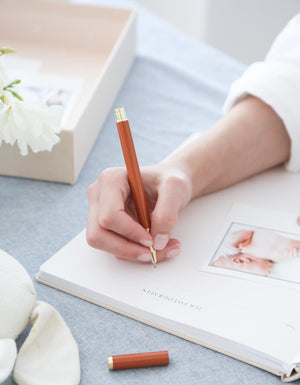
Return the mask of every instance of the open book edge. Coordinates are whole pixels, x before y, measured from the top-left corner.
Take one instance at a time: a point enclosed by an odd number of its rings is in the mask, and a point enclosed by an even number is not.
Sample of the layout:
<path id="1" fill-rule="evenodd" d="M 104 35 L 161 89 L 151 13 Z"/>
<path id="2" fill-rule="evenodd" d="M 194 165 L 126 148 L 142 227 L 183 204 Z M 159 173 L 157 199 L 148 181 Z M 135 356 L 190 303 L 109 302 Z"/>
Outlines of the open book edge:
<path id="1" fill-rule="evenodd" d="M 102 307 L 153 327 L 189 341 L 239 360 L 251 365 L 267 371 L 275 375 L 280 376 L 283 382 L 291 382 L 300 379 L 300 366 L 296 366 L 289 375 L 286 374 L 266 364 L 264 365 L 260 362 L 252 360 L 247 357 L 235 354 L 230 351 L 220 348 L 196 337 L 192 337 L 192 333 L 182 333 L 178 330 L 180 326 L 179 324 L 175 328 L 165 326 L 163 322 L 167 320 L 155 319 L 155 316 L 144 318 L 142 316 L 134 315 L 134 312 L 128 309 L 128 311 L 122 310 L 123 306 L 121 306 L 116 301 L 115 306 L 111 304 L 111 299 L 103 297 L 100 299 L 93 299 L 94 296 L 87 291 L 86 296 L 76 285 L 75 287 L 71 284 L 67 284 L 56 277 L 50 276 L 46 273 L 40 270 L 36 275 L 37 281 L 53 288 L 64 292 L 70 295 L 74 295 L 81 299 Z"/>

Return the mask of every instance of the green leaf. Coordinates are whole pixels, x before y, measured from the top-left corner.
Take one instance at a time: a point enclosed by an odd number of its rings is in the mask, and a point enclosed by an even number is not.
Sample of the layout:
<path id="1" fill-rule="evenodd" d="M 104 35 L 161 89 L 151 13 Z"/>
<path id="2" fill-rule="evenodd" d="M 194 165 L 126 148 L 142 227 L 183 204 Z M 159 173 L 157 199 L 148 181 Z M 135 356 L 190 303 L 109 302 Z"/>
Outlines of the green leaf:
<path id="1" fill-rule="evenodd" d="M 15 80 L 8 85 L 3 88 L 4 90 L 8 90 L 10 88 L 14 87 L 15 85 L 20 83 L 22 81 L 18 79 L 19 80 Z"/>
<path id="2" fill-rule="evenodd" d="M 7 91 L 8 91 L 14 96 L 21 101 L 23 101 L 23 98 L 16 92 L 10 89 L 7 89 Z"/>

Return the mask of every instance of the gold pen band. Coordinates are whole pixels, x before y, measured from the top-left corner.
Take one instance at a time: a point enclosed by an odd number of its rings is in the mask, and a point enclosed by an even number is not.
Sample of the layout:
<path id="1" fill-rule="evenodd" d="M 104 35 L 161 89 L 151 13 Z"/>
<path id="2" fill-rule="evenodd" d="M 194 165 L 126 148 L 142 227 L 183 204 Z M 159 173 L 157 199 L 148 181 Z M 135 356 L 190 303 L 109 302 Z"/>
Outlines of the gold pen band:
<path id="1" fill-rule="evenodd" d="M 126 114 L 125 109 L 123 108 L 117 108 L 119 109 L 115 109 L 116 123 L 117 123 L 121 122 L 126 121 L 128 120 Z"/>
<path id="2" fill-rule="evenodd" d="M 108 358 L 108 369 L 110 370 L 114 370 L 113 365 L 113 358 L 114 357 L 110 356 Z"/>

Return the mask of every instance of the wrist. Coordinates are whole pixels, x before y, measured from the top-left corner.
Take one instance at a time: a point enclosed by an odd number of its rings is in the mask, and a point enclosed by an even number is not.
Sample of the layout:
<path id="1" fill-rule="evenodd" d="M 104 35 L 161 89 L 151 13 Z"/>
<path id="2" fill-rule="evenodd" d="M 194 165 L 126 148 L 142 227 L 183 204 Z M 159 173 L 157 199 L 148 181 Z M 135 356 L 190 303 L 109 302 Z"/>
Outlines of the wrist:
<path id="1" fill-rule="evenodd" d="M 195 173 L 194 169 L 190 163 L 188 159 L 183 156 L 175 154 L 175 155 L 162 162 L 158 165 L 163 169 L 168 178 L 175 178 L 178 189 L 176 186 L 176 193 L 181 195 L 182 199 L 182 207 L 186 206 L 189 202 L 199 195 L 197 192 L 197 187 L 195 183 Z"/>
<path id="2" fill-rule="evenodd" d="M 184 146 L 177 149 L 174 153 L 161 163 L 162 165 L 175 170 L 183 175 L 189 188 L 189 201 L 190 201 L 197 197 L 202 196 L 210 192 L 210 187 L 218 177 L 218 173 L 221 172 L 220 167 L 216 167 L 215 158 L 212 153 L 213 152 L 208 151 L 208 145 L 210 133 L 208 132 L 198 136 L 193 141 L 189 142 Z"/>
<path id="3" fill-rule="evenodd" d="M 174 186 L 174 189 L 176 189 L 176 194 L 179 199 L 181 203 L 179 208 L 181 209 L 187 205 L 191 201 L 192 197 L 192 192 L 193 188 L 191 179 L 188 170 L 182 162 L 171 158 L 161 162 L 158 166 L 160 170 L 162 177 L 163 182 Z"/>

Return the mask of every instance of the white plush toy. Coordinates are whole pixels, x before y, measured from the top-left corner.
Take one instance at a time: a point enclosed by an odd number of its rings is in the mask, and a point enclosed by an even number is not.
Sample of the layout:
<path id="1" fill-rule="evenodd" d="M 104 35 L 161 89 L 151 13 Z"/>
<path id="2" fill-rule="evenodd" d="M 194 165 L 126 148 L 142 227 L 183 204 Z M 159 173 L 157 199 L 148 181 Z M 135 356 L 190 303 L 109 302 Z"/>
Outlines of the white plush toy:
<path id="1" fill-rule="evenodd" d="M 36 300 L 36 293 L 31 279 L 23 267 L 13 258 L 0 249 L 0 384 L 4 382 L 13 371 L 14 380 L 19 385 L 77 385 L 80 381 L 80 367 L 78 347 L 69 329 L 57 311 L 49 304 Z M 24 330 L 29 322 L 33 325 L 18 354 L 15 340 Z"/>

